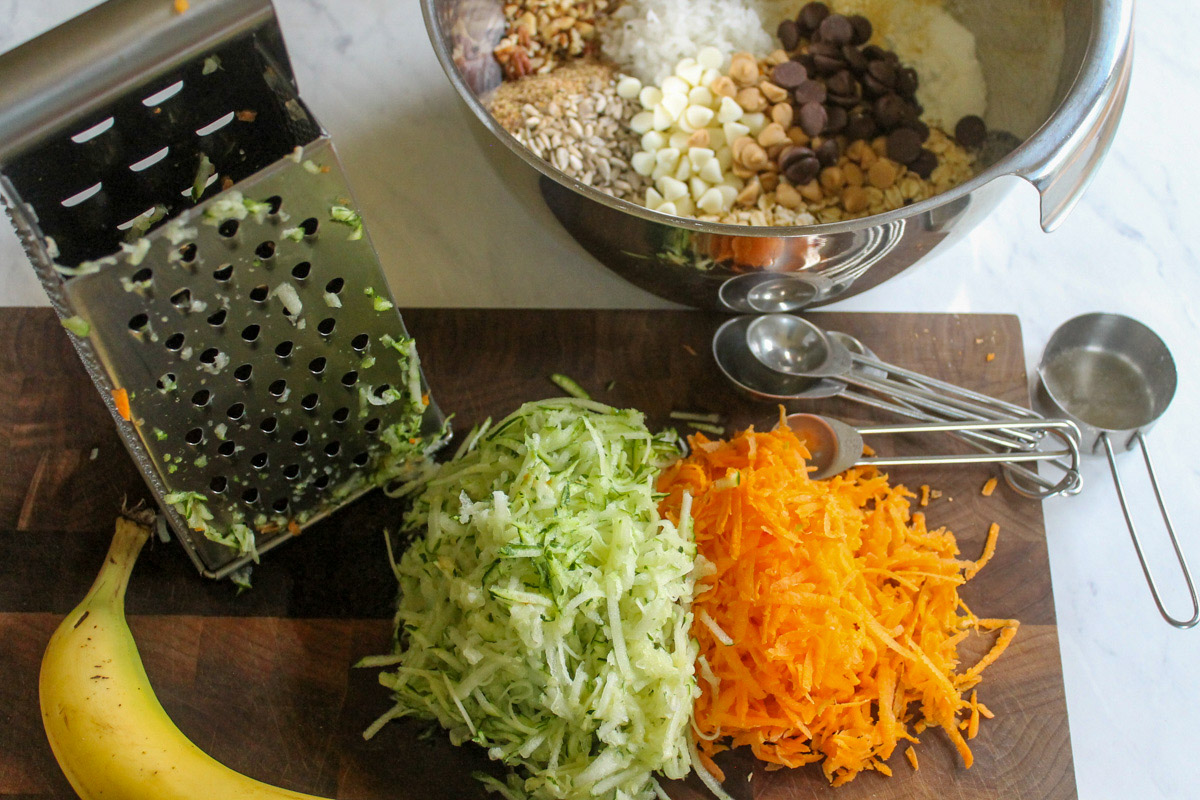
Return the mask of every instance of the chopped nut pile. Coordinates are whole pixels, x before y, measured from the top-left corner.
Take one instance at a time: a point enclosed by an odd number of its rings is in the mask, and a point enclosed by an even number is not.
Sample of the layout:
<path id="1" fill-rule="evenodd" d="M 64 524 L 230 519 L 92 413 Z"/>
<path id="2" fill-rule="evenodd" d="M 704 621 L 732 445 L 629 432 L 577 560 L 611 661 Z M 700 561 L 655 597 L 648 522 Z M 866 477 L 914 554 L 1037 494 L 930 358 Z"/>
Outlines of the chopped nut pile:
<path id="1" fill-rule="evenodd" d="M 570 58 L 594 54 L 596 50 L 596 19 L 608 9 L 609 0 L 522 0 L 504 5 L 504 13 L 508 26 L 506 33 L 493 52 L 503 69 L 507 78 L 511 80 L 534 74 L 543 74 L 552 70 L 561 62 Z"/>

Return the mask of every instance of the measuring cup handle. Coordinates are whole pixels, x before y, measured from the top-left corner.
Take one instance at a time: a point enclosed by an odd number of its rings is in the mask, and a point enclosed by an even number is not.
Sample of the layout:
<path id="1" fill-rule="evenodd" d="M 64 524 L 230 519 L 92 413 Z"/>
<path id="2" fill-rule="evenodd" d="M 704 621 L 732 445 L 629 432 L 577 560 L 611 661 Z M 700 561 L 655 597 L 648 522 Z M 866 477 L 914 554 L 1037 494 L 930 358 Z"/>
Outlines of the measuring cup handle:
<path id="1" fill-rule="evenodd" d="M 1200 605 L 1187 563 L 1179 544 L 1157 481 L 1144 436 L 1140 432 L 1134 435 L 1140 446 L 1155 495 L 1163 520 L 1189 592 L 1192 606 L 1192 616 L 1185 620 L 1172 617 L 1164 607 L 1149 566 L 1146 561 L 1138 537 L 1136 527 L 1129 509 L 1121 482 L 1112 445 L 1107 433 L 1101 435 L 1100 440 L 1104 446 L 1122 510 L 1140 563 L 1156 605 L 1163 618 L 1174 627 L 1185 629 L 1195 626 L 1200 620 Z"/>

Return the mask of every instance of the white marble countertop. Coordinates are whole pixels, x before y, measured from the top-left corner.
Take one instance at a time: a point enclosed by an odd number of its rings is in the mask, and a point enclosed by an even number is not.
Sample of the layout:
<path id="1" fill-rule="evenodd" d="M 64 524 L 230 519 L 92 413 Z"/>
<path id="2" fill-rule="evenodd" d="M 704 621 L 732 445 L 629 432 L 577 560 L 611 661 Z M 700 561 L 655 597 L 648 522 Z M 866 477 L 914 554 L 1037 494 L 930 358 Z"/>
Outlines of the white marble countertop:
<path id="1" fill-rule="evenodd" d="M 1025 184 L 1014 189 L 999 210 L 965 240 L 870 292 L 833 306 L 844 310 L 1017 313 L 1023 325 L 1027 363 L 1034 366 L 1053 328 L 1078 313 L 1099 310 L 1129 314 L 1151 325 L 1174 351 L 1180 377 L 1176 400 L 1150 438 L 1161 482 L 1187 552 L 1199 570 L 1200 468 L 1190 462 L 1191 430 L 1200 403 L 1200 228 L 1193 219 L 1199 213 L 1200 161 L 1191 151 L 1200 122 L 1195 10 L 1191 0 L 1156 0 L 1138 7 L 1137 56 L 1129 102 L 1115 144 L 1085 198 L 1059 231 L 1045 236 L 1037 226 L 1037 194 Z M 655 308 L 668 305 L 615 277 L 578 247 L 528 191 L 501 183 L 464 127 L 464 111 L 427 43 L 417 4 L 411 0 L 364 0 L 337 4 L 310 0 L 276 0 L 303 96 L 336 141 L 396 294 L 408 306 Z M 1200 797 L 1200 629 L 1178 632 L 1160 619 L 1141 575 L 1103 459 L 1086 462 L 1084 495 L 1045 502 L 1045 510 L 1078 788 L 1081 799 Z M 94 4 L 95 0 L 0 0 L 0 51 L 11 47 Z M 1183 612 L 1186 600 L 1136 455 L 1122 458 L 1170 608 Z M 0 225 L 0 305 L 43 305 L 46 301 L 7 225 Z"/>

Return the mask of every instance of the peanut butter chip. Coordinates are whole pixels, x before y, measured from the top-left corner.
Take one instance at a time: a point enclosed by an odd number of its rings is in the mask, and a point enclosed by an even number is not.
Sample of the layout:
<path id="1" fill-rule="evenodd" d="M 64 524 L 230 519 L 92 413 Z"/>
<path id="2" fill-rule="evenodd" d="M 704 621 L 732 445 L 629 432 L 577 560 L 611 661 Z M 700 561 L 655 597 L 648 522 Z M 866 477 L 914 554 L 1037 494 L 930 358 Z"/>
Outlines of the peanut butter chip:
<path id="1" fill-rule="evenodd" d="M 894 185 L 898 175 L 898 171 L 896 165 L 888 159 L 882 158 L 877 160 L 869 166 L 867 175 L 871 185 L 879 189 L 887 189 Z"/>
<path id="2" fill-rule="evenodd" d="M 800 188 L 800 193 L 803 198 L 814 203 L 824 200 L 824 194 L 818 181 L 814 179 Z"/>
<path id="3" fill-rule="evenodd" d="M 733 98 L 737 92 L 737 88 L 732 78 L 726 75 L 722 75 L 715 79 L 710 86 L 710 90 L 716 95 Z"/>
<path id="4" fill-rule="evenodd" d="M 736 83 L 744 85 L 752 84 L 757 81 L 759 74 L 758 64 L 753 56 L 747 53 L 740 53 L 733 56 L 728 74 Z"/>
<path id="5" fill-rule="evenodd" d="M 735 100 L 746 112 L 751 113 L 761 112 L 766 108 L 767 104 L 766 100 L 758 88 L 752 87 L 747 87 L 738 91 Z"/>
<path id="6" fill-rule="evenodd" d="M 687 142 L 688 148 L 708 148 L 711 142 L 711 138 L 708 129 L 700 129 L 692 133 Z"/>
<path id="7" fill-rule="evenodd" d="M 757 138 L 758 143 L 765 148 L 771 148 L 779 145 L 791 143 L 783 127 L 779 123 L 773 122 L 764 127 Z"/>
<path id="8" fill-rule="evenodd" d="M 833 166 L 823 169 L 820 175 L 820 182 L 824 189 L 830 192 L 835 192 L 841 188 L 845 183 L 845 177 L 842 169 L 837 166 Z"/>
<path id="9" fill-rule="evenodd" d="M 842 195 L 842 203 L 845 210 L 849 213 L 855 214 L 865 210 L 868 204 L 868 197 L 866 191 L 861 187 L 847 187 Z"/>
<path id="10" fill-rule="evenodd" d="M 770 102 L 774 104 L 782 103 L 788 99 L 788 92 L 783 88 L 768 81 L 764 81 L 759 84 L 758 88 L 767 99 Z"/>
<path id="11" fill-rule="evenodd" d="M 794 209 L 800 207 L 802 200 L 801 196 L 794 187 L 787 183 L 780 183 L 775 191 L 775 198 L 778 203 L 788 208 Z"/>
<path id="12" fill-rule="evenodd" d="M 757 171 L 765 167 L 768 162 L 768 157 L 766 151 L 754 141 L 743 148 L 741 152 L 741 162 L 748 170 Z"/>
<path id="13" fill-rule="evenodd" d="M 773 121 L 777 123 L 786 131 L 790 128 L 794 119 L 794 111 L 790 103 L 780 103 L 772 107 L 771 112 L 771 117 Z"/>

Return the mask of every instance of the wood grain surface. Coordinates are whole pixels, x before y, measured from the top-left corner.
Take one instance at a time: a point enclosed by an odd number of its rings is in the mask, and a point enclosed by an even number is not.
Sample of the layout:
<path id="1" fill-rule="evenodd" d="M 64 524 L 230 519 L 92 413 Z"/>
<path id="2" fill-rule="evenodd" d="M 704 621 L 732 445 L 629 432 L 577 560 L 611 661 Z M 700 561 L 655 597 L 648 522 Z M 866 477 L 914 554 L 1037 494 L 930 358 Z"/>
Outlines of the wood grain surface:
<path id="1" fill-rule="evenodd" d="M 486 796 L 468 774 L 473 769 L 496 771 L 476 746 L 455 748 L 421 722 L 394 723 L 368 743 L 360 732 L 390 704 L 373 671 L 350 669 L 358 658 L 388 650 L 395 585 L 387 566 L 381 530 L 398 523 L 404 507 L 375 493 L 270 554 L 254 574 L 254 590 L 237 596 L 229 584 L 201 580 L 177 544 L 151 541 L 135 569 L 128 597 L 130 620 L 150 677 L 170 715 L 198 745 L 235 769 L 290 788 L 344 798 L 466 798 Z M 47 309 L 0 309 L 0 650 L 0 798 L 73 798 L 46 744 L 37 707 L 37 670 L 43 648 L 60 617 L 84 596 L 108 544 L 116 508 L 149 495 L 56 319 Z M 976 766 L 966 771 L 943 734 L 926 731 L 918 748 L 921 770 L 913 772 L 897 748 L 891 780 L 873 773 L 832 791 L 815 768 L 769 772 L 737 752 L 724 760 L 734 798 L 937 798 L 943 800 L 1075 798 L 1076 792 L 1041 506 L 1001 487 L 988 499 L 978 493 L 993 467 L 895 468 L 892 479 L 915 487 L 926 482 L 944 493 L 927 508 L 930 523 L 955 530 L 965 556 L 975 557 L 991 521 L 1001 524 L 1000 550 L 990 565 L 962 593 L 979 616 L 1016 616 L 1023 624 L 1013 646 L 985 675 L 979 697 L 996 713 L 972 743 Z M 565 371 L 605 402 L 644 409 L 652 427 L 665 425 L 672 409 L 722 412 L 733 426 L 769 423 L 777 410 L 738 395 L 716 370 L 708 344 L 722 317 L 698 312 L 469 310 L 427 309 L 405 311 L 436 398 L 462 432 L 489 415 L 498 419 L 525 401 L 559 393 L 546 376 Z M 1012 315 L 813 314 L 823 326 L 856 334 L 885 359 L 1025 405 L 1028 399 L 1019 324 Z M 840 400 L 793 405 L 858 421 L 888 421 Z M 945 446 L 944 440 L 907 437 L 879 448 L 915 452 Z M 698 782 L 670 786 L 676 798 L 705 796 Z"/>

